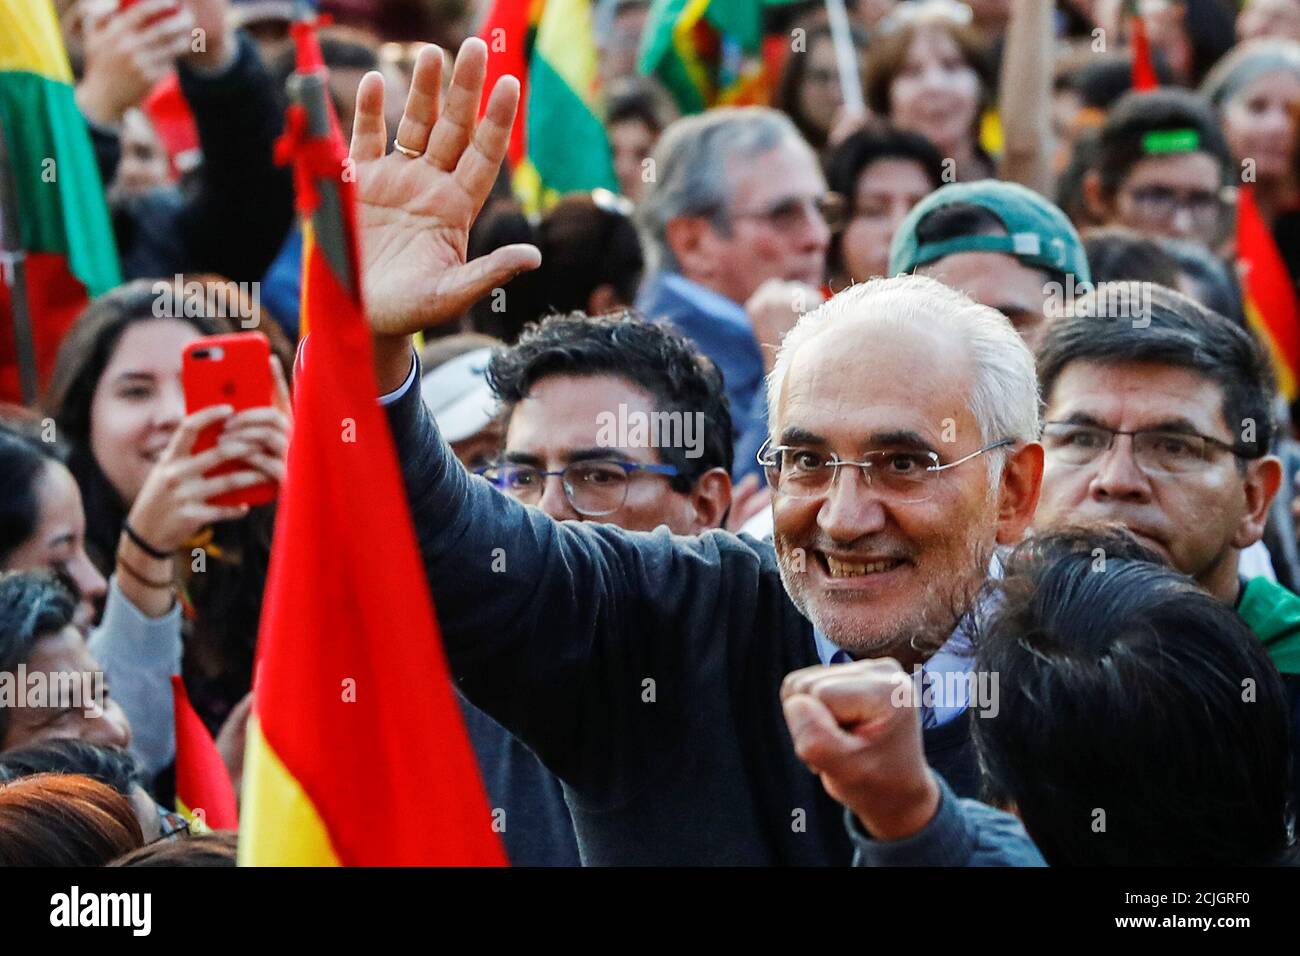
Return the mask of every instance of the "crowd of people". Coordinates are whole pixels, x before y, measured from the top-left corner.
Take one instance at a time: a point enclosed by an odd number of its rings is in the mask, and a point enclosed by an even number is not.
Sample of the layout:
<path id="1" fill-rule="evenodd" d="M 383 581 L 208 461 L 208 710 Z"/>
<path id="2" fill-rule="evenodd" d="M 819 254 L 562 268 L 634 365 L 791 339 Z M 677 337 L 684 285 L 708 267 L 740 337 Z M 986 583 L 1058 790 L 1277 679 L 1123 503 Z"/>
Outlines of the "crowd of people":
<path id="1" fill-rule="evenodd" d="M 1248 301 L 1235 228 L 1239 194 L 1248 187 L 1295 291 L 1300 280 L 1300 2 L 1272 0 L 848 0 L 848 34 L 834 30 L 820 1 L 771 7 L 766 101 L 682 115 L 667 89 L 637 66 L 652 0 L 592 0 L 601 117 L 618 183 L 533 206 L 513 190 L 506 152 L 521 87 L 510 77 L 485 90 L 490 45 L 472 35 L 486 10 L 463 3 L 322 2 L 321 52 L 356 175 L 361 253 L 376 375 L 466 729 L 512 865 L 1281 865 L 1296 862 L 1300 713 L 1300 425 L 1291 372 L 1259 314 L 1285 314 L 1285 303 Z M 57 4 L 126 282 L 92 301 L 68 332 L 37 404 L 0 407 L 0 672 L 93 675 L 105 686 L 94 708 L 0 699 L 0 864 L 233 866 L 237 833 L 198 833 L 175 811 L 173 675 L 179 675 L 238 789 L 276 505 L 218 505 L 214 497 L 285 477 L 304 244 L 289 171 L 274 159 L 284 124 L 293 4 L 276 0 L 61 0 Z M 255 328 L 271 340 L 273 404 L 186 412 L 181 354 L 197 338 Z M 193 118 L 198 147 L 177 152 L 145 103 L 159 83 L 174 83 Z M 218 314 L 184 300 L 232 283 L 256 292 Z M 217 424 L 222 440 L 204 451 L 198 436 Z M 1159 87 L 1133 88 L 1147 64 Z"/>

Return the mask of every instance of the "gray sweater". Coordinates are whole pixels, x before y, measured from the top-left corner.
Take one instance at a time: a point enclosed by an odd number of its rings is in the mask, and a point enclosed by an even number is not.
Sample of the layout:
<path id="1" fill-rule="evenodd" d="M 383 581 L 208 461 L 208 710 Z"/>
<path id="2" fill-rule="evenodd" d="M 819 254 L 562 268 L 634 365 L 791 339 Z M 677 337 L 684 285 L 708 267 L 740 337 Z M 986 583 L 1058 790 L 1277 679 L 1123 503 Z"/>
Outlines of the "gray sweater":
<path id="1" fill-rule="evenodd" d="M 524 507 L 463 470 L 437 432 L 416 388 L 409 388 L 387 408 L 450 668 L 463 694 L 523 741 L 564 784 L 584 864 L 848 865 L 853 852 L 840 809 L 795 755 L 779 702 L 779 684 L 790 671 L 818 663 L 811 626 L 787 597 L 771 545 L 716 530 L 697 537 L 674 537 L 664 528 L 639 534 L 602 524 L 553 521 L 536 509 Z M 974 769 L 966 720 L 956 719 L 926 734 L 927 758 L 963 791 L 973 789 Z"/>
<path id="2" fill-rule="evenodd" d="M 935 816 L 920 832 L 902 840 L 880 841 L 873 839 L 849 810 L 845 812 L 846 825 L 855 845 L 854 865 L 869 867 L 915 866 L 973 867 L 1038 867 L 1047 866 L 1038 849 L 1015 816 L 971 799 L 958 799 L 943 779 L 939 776 L 940 803 Z"/>
<path id="3" fill-rule="evenodd" d="M 174 712 L 170 677 L 180 672 L 182 650 L 180 605 L 177 601 L 167 614 L 159 618 L 150 618 L 138 610 L 123 594 L 114 575 L 109 582 L 109 588 L 101 623 L 89 637 L 89 649 L 106 674 L 110 692 L 119 703 L 131 724 L 132 732 L 131 750 L 138 760 L 142 774 L 148 782 L 173 761 L 175 754 Z"/>

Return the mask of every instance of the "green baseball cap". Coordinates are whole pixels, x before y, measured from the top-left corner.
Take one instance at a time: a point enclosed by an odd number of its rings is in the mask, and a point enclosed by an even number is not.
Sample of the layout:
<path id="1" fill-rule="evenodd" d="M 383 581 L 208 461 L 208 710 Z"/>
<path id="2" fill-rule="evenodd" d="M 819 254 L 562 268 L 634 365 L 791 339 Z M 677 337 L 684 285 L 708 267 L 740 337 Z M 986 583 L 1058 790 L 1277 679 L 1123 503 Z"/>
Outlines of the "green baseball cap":
<path id="1" fill-rule="evenodd" d="M 973 182 L 948 184 L 930 194 L 913 208 L 898 229 L 891 244 L 889 270 L 892 275 L 911 273 L 918 267 L 950 255 L 965 252 L 998 252 L 1013 256 L 1027 265 L 1065 274 L 1072 273 L 1078 283 L 1091 282 L 1091 276 L 1084 249 L 1077 231 L 1061 210 L 1034 191 L 1015 183 L 987 179 Z M 934 210 L 956 204 L 977 206 L 993 214 L 1007 230 L 1007 235 L 967 235 L 924 244 L 919 243 L 916 234 L 917 224 Z"/>

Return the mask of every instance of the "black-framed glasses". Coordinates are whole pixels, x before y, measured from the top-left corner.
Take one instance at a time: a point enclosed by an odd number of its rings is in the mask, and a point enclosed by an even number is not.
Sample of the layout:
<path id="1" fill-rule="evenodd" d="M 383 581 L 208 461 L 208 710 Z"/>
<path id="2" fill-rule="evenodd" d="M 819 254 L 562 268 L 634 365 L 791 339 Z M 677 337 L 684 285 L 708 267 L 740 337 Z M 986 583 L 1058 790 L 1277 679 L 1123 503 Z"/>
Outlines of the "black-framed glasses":
<path id="1" fill-rule="evenodd" d="M 882 496 L 899 503 L 914 503 L 928 500 L 935 492 L 937 475 L 995 449 L 1014 444 L 1014 439 L 1006 438 L 989 444 L 953 462 L 943 463 L 937 452 L 921 450 L 884 450 L 869 452 L 860 460 L 841 459 L 833 453 L 805 446 L 775 445 L 765 442 L 757 456 L 758 463 L 764 467 L 770 484 L 776 492 L 792 498 L 819 498 L 829 493 L 836 475 L 846 465 L 858 468 L 869 485 Z"/>
<path id="2" fill-rule="evenodd" d="M 503 492 L 528 505 L 535 505 L 541 500 L 547 478 L 558 476 L 567 499 L 576 513 L 588 517 L 600 517 L 614 513 L 624 505 L 632 477 L 640 472 L 676 478 L 680 473 L 677 467 L 670 465 L 646 464 L 611 459 L 574 462 L 559 470 L 549 471 L 530 465 L 505 462 L 487 466 L 476 471 Z"/>
<path id="3" fill-rule="evenodd" d="M 1227 198 L 1223 190 L 1182 190 L 1156 184 L 1131 189 L 1129 194 L 1135 211 L 1140 218 L 1147 222 L 1165 224 L 1173 220 L 1180 209 L 1185 209 L 1195 226 L 1200 229 L 1211 229 L 1217 226 L 1228 204 Z"/>
<path id="4" fill-rule="evenodd" d="M 762 221 L 779 231 L 794 231 L 813 221 L 821 220 L 833 233 L 843 226 L 847 204 L 843 196 L 834 192 L 826 192 L 819 196 L 809 197 L 790 196 L 776 201 L 766 208 L 728 212 L 722 214 L 727 220 L 750 219 Z"/>
<path id="5" fill-rule="evenodd" d="M 1071 466 L 1085 466 L 1095 462 L 1110 450 L 1117 435 L 1129 436 L 1132 442 L 1134 459 L 1141 470 L 1149 474 L 1180 475 L 1204 470 L 1213 460 L 1217 451 L 1224 451 L 1241 458 L 1248 457 L 1237 447 L 1200 433 L 1156 429 L 1129 431 L 1111 429 L 1096 425 L 1056 421 L 1050 421 L 1043 424 L 1042 440 L 1046 454 L 1059 464 Z"/>

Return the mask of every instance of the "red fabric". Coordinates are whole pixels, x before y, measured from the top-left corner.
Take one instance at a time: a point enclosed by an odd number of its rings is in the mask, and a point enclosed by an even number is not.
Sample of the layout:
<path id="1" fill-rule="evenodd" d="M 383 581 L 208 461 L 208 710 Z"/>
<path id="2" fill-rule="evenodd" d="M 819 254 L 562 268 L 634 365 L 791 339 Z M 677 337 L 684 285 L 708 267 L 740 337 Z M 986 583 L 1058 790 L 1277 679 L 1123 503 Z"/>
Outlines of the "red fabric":
<path id="1" fill-rule="evenodd" d="M 230 777 L 212 738 L 190 703 L 181 678 L 173 675 L 172 681 L 176 743 L 176 758 L 175 767 L 177 800 L 192 814 L 201 809 L 203 822 L 211 829 L 234 830 L 238 828 L 237 800 Z"/>
<path id="2" fill-rule="evenodd" d="M 1130 18 L 1131 44 L 1133 51 L 1132 86 L 1134 90 L 1141 91 L 1155 90 L 1160 86 L 1152 59 L 1152 55 L 1144 21 L 1141 16 L 1135 15 Z"/>
<path id="3" fill-rule="evenodd" d="M 39 388 L 43 391 L 53 367 L 62 339 L 89 300 L 85 288 L 71 273 L 63 256 L 55 253 L 27 253 L 25 257 L 25 272 L 29 316 L 31 321 Z M 0 274 L 0 401 L 22 404 L 23 400 L 12 312 L 11 290 Z"/>
<path id="4" fill-rule="evenodd" d="M 1300 310 L 1295 289 L 1269 227 L 1259 210 L 1254 195 L 1254 187 L 1247 183 L 1238 190 L 1237 227 L 1237 253 L 1245 302 L 1256 309 L 1279 357 L 1291 371 L 1293 382 L 1300 381 Z"/>
<path id="5" fill-rule="evenodd" d="M 190 108 L 181 91 L 177 74 L 171 73 L 156 84 L 144 101 L 143 108 L 168 155 L 170 174 L 174 180 L 179 173 L 178 160 L 181 156 L 200 150 L 199 134 Z"/>
<path id="6" fill-rule="evenodd" d="M 306 261 L 305 286 L 312 345 L 302 353 L 295 388 L 295 420 L 276 524 L 259 637 L 254 711 L 266 742 L 310 798 L 343 865 L 500 865 L 506 862 L 451 685 L 386 417 L 378 403 L 370 337 L 359 298 L 348 293 L 320 250 L 326 239 L 320 234 Z M 358 288 L 354 183 L 336 178 L 345 214 L 352 289 Z M 299 151 L 294 162 L 312 162 Z"/>
<path id="7" fill-rule="evenodd" d="M 489 51 L 485 84 L 480 109 L 480 117 L 486 109 L 488 97 L 500 76 L 511 75 L 517 77 L 521 85 L 520 103 L 515 119 L 507 154 L 508 160 L 512 168 L 524 159 L 525 106 L 527 101 L 527 61 L 530 29 L 536 24 L 530 21 L 530 13 L 535 5 L 540 9 L 541 4 L 535 0 L 495 0 L 478 34 L 486 43 Z"/>
<path id="8" fill-rule="evenodd" d="M 313 24 L 307 21 L 295 21 L 290 27 L 290 31 L 295 47 L 296 71 L 302 73 L 315 72 L 324 68 L 324 62 Z"/>

